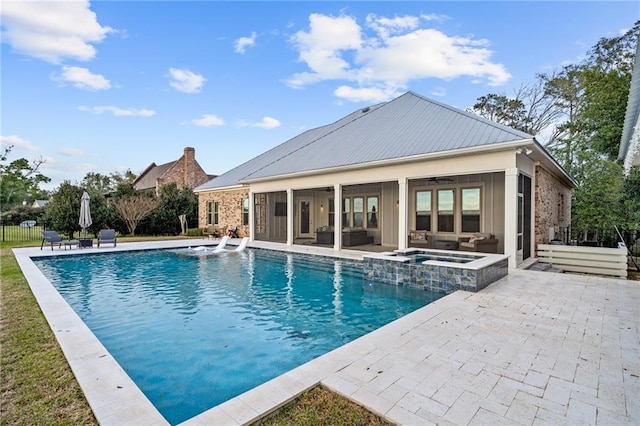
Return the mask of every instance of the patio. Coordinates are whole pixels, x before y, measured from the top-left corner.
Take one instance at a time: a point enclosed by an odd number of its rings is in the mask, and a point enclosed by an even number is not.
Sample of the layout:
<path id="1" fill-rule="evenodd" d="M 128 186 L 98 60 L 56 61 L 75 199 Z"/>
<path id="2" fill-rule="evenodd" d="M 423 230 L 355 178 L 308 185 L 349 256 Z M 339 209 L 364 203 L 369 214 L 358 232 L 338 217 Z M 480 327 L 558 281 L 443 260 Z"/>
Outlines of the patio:
<path id="1" fill-rule="evenodd" d="M 459 291 L 193 418 L 185 423 L 190 425 L 247 424 L 258 420 L 312 386 L 322 384 L 398 424 L 632 424 L 640 422 L 640 294 L 638 282 L 588 276 L 518 270 L 477 293 Z M 19 263 L 55 333 L 100 424 L 165 424 L 142 394 L 84 325 L 43 279 L 27 257 L 65 253 L 27 249 L 14 249 Z M 120 243 L 113 251 L 167 247 L 176 247 L 183 243 L 174 241 L 158 243 Z M 332 249 L 295 244 L 288 250 L 320 254 L 336 254 Z M 340 256 L 359 259 L 364 253 L 354 250 L 341 250 Z M 282 244 L 254 242 L 253 247 L 283 248 Z M 98 251 L 88 248 L 83 254 Z"/>

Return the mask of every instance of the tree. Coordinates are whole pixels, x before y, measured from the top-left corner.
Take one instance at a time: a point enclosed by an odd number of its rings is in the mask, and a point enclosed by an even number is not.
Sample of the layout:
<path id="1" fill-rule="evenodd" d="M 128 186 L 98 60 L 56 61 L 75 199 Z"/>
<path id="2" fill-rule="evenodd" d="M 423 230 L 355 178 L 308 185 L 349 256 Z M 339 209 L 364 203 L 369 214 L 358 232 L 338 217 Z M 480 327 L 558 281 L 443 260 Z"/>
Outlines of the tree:
<path id="1" fill-rule="evenodd" d="M 197 215 L 198 199 L 191 188 L 185 187 L 179 190 L 175 183 L 164 184 L 160 189 L 160 207 L 153 212 L 152 219 L 149 226 L 149 233 L 154 234 L 167 234 L 176 235 L 181 232 L 181 225 L 179 219 L 180 215 L 185 214 L 187 218 L 187 223 L 196 226 L 198 218 Z"/>
<path id="2" fill-rule="evenodd" d="M 79 222 L 80 205 L 83 189 L 77 186 L 73 185 L 68 181 L 64 181 L 52 195 L 50 201 L 45 210 L 45 219 L 48 227 L 55 229 L 65 234 L 72 239 L 74 232 L 80 229 L 78 222 Z"/>
<path id="3" fill-rule="evenodd" d="M 10 208 L 21 204 L 23 200 L 30 199 L 40 193 L 39 184 L 50 182 L 51 179 L 38 172 L 40 167 L 46 161 L 41 157 L 31 162 L 24 158 L 17 159 L 6 165 L 9 153 L 14 146 L 8 146 L 0 155 L 0 205 L 4 209 Z"/>
<path id="4" fill-rule="evenodd" d="M 145 195 L 134 195 L 132 196 L 126 196 L 113 201 L 112 205 L 118 215 L 124 220 L 131 235 L 135 235 L 135 231 L 139 223 L 148 216 L 159 206 L 160 202 L 158 199 Z"/>
<path id="5" fill-rule="evenodd" d="M 546 90 L 546 82 L 555 76 L 548 74 L 538 74 L 533 84 L 522 84 L 512 98 L 497 94 L 490 94 L 478 98 L 478 102 L 468 111 L 496 122 L 522 131 L 531 135 L 535 135 L 547 128 L 555 122 L 561 114 L 556 107 L 554 93 Z"/>

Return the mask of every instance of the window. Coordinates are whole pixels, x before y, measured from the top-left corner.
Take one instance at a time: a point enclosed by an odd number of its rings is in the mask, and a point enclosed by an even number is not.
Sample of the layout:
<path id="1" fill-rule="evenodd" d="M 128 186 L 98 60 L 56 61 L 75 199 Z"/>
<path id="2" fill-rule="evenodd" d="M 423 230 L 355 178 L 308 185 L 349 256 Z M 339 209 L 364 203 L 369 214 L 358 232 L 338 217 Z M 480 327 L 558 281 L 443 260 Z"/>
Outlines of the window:
<path id="1" fill-rule="evenodd" d="M 255 230 L 256 234 L 262 234 L 266 233 L 267 203 L 267 199 L 266 194 L 254 194 L 254 214 Z"/>
<path id="2" fill-rule="evenodd" d="M 431 215 L 432 210 L 431 191 L 416 191 L 416 207 L 415 230 L 422 230 L 431 231 Z"/>
<path id="3" fill-rule="evenodd" d="M 249 200 L 249 198 L 242 199 L 242 225 L 245 226 L 249 224 Z"/>
<path id="4" fill-rule="evenodd" d="M 219 203 L 218 201 L 214 201 L 213 223 L 214 225 L 218 225 L 219 223 Z"/>
<path id="5" fill-rule="evenodd" d="M 438 232 L 454 232 L 454 201 L 455 191 L 451 188 L 446 190 L 438 190 L 438 201 L 437 199 L 438 207 L 437 217 L 438 225 Z"/>
<path id="6" fill-rule="evenodd" d="M 213 202 L 211 201 L 207 201 L 206 206 L 207 211 L 206 214 L 206 224 L 209 225 L 213 224 Z"/>
<path id="7" fill-rule="evenodd" d="M 350 227 L 351 225 L 350 226 L 351 209 L 350 198 L 344 198 L 343 201 L 342 223 L 343 228 L 344 227 Z"/>
<path id="8" fill-rule="evenodd" d="M 465 188 L 461 190 L 462 200 L 462 232 L 480 232 L 480 188 Z"/>
<path id="9" fill-rule="evenodd" d="M 378 196 L 371 196 L 367 198 L 367 228 L 378 228 Z"/>
<path id="10" fill-rule="evenodd" d="M 353 227 L 363 227 L 364 217 L 364 197 L 353 197 Z"/>
<path id="11" fill-rule="evenodd" d="M 329 199 L 328 219 L 328 225 L 331 226 L 335 226 L 335 206 L 334 199 Z"/>

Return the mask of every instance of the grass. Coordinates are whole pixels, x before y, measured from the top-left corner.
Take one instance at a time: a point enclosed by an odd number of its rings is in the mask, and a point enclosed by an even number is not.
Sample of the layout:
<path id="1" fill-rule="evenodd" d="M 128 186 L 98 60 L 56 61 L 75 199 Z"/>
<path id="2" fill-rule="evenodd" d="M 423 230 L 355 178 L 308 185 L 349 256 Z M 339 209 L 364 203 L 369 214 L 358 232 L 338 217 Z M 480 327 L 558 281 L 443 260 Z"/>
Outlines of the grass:
<path id="1" fill-rule="evenodd" d="M 0 388 L 2 403 L 0 407 L 0 425 L 97 425 L 95 418 L 75 378 L 14 257 L 11 248 L 24 245 L 17 243 L 0 243 L 1 292 L 0 311 Z"/>
<path id="2" fill-rule="evenodd" d="M 284 407 L 271 416 L 259 422 L 261 426 L 317 426 L 324 425 L 328 426 L 339 425 L 363 425 L 373 426 L 394 424 L 385 420 L 381 417 L 369 411 L 363 407 L 321 386 L 316 386 L 303 394 L 292 403 Z"/>
<path id="3" fill-rule="evenodd" d="M 38 245 L 38 243 L 0 243 L 0 399 L 0 425 L 94 425 L 98 424 L 73 374 L 16 261 L 11 248 Z M 383 419 L 360 406 L 322 387 L 316 387 L 306 392 L 293 402 L 259 423 L 272 426 L 287 425 L 389 425 Z M 143 237 L 119 237 L 118 242 L 149 241 L 155 238 Z M 640 280 L 640 273 L 630 271 L 629 280 Z M 167 236 L 155 239 L 167 240 Z"/>

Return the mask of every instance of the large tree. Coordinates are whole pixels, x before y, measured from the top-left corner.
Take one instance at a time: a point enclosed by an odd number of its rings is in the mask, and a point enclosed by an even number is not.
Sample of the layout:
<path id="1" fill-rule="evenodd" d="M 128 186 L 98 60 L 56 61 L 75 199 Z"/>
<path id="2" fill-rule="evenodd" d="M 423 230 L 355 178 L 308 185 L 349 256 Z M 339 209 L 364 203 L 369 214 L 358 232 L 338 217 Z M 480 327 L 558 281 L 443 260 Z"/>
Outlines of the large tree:
<path id="1" fill-rule="evenodd" d="M 127 226 L 130 235 L 135 235 L 135 231 L 140 222 L 149 216 L 160 204 L 159 200 L 152 196 L 143 194 L 141 195 L 125 196 L 113 201 L 112 203 L 113 207 L 119 216 L 123 219 Z"/>
<path id="2" fill-rule="evenodd" d="M 2 210 L 7 210 L 19 205 L 24 201 L 31 201 L 42 194 L 43 192 L 39 187 L 40 184 L 50 182 L 51 179 L 39 172 L 40 166 L 46 162 L 42 157 L 29 162 L 26 158 L 20 158 L 7 163 L 9 153 L 13 147 L 9 145 L 0 155 L 0 206 L 2 206 Z"/>
<path id="3" fill-rule="evenodd" d="M 45 215 L 46 227 L 56 230 L 68 236 L 69 238 L 73 238 L 74 233 L 80 229 L 79 225 L 80 205 L 83 189 L 77 186 L 73 185 L 68 181 L 64 181 L 52 195 L 50 201 L 45 210 Z"/>

